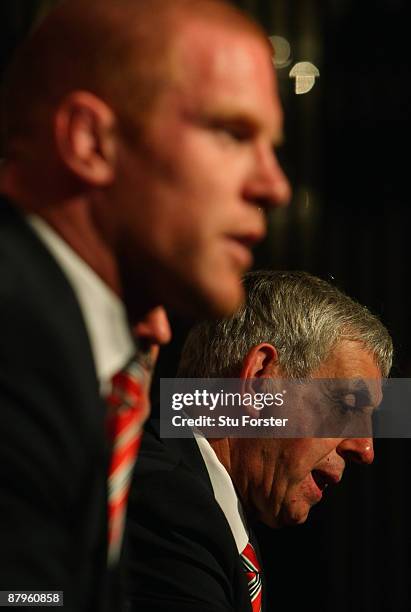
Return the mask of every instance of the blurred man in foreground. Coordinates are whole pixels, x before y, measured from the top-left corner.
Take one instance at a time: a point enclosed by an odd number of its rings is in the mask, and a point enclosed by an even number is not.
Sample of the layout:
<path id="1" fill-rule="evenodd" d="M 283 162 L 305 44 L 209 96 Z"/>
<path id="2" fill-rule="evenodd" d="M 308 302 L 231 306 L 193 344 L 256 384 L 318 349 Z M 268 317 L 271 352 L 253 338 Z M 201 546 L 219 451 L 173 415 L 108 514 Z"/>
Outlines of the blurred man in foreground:
<path id="1" fill-rule="evenodd" d="M 0 304 L 3 326 L 0 344 L 0 401 L 1 405 L 0 486 L 2 490 L 0 579 L 2 589 L 65 590 L 65 609 L 75 611 L 108 609 L 110 583 L 106 570 L 108 556 L 110 571 L 117 571 L 129 477 L 138 444 L 137 438 L 147 411 L 140 401 L 144 391 L 132 380 L 135 343 L 129 329 L 160 303 L 194 315 L 230 315 L 243 299 L 240 276 L 251 264 L 250 247 L 265 234 L 264 209 L 286 203 L 290 190 L 272 148 L 282 140 L 282 116 L 270 54 L 263 32 L 233 6 L 214 0 L 69 0 L 61 2 L 19 51 L 8 75 L 4 109 L 4 160 L 0 172 L 0 270 Z M 129 440 L 124 468 L 118 473 L 119 445 Z M 110 403 L 110 439 L 106 435 L 106 410 L 103 399 Z M 107 538 L 107 477 L 109 486 Z M 113 392 L 114 381 L 121 390 Z"/>
<path id="2" fill-rule="evenodd" d="M 320 501 L 326 486 L 339 482 L 347 462 L 371 463 L 373 459 L 372 438 L 250 438 L 232 437 L 206 438 L 198 431 L 189 439 L 160 439 L 154 422 L 143 437 L 142 453 L 136 471 L 129 512 L 126 545 L 126 563 L 130 611 L 194 610 L 202 612 L 238 610 L 260 610 L 263 599 L 259 561 L 251 542 L 250 524 L 256 519 L 274 528 L 305 522 L 312 505 Z M 245 278 L 246 303 L 233 317 L 199 325 L 191 331 L 184 347 L 178 375 L 185 378 L 303 379 L 338 379 L 339 409 L 347 412 L 373 410 L 381 401 L 381 377 L 389 375 L 392 357 L 392 342 L 384 326 L 366 309 L 326 282 L 304 273 L 292 272 L 256 272 Z"/>

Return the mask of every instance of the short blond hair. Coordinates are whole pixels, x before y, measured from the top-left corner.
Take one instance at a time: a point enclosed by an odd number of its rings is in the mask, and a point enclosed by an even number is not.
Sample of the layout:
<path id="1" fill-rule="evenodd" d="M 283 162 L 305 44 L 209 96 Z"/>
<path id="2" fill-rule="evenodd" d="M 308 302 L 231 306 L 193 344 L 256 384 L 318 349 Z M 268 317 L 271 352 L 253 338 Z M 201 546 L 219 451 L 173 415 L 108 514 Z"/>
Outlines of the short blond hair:
<path id="1" fill-rule="evenodd" d="M 263 30 L 239 9 L 221 0 L 65 0 L 49 13 L 18 51 L 6 77 L 3 114 L 4 139 L 6 146 L 19 137 L 29 138 L 35 136 L 36 129 L 46 126 L 52 110 L 66 94 L 76 90 L 90 91 L 111 105 L 116 112 L 135 117 L 148 111 L 155 97 L 168 82 L 170 66 L 170 51 L 185 20 L 194 19 L 221 24 L 226 28 L 240 30 L 259 37 L 266 42 Z"/>

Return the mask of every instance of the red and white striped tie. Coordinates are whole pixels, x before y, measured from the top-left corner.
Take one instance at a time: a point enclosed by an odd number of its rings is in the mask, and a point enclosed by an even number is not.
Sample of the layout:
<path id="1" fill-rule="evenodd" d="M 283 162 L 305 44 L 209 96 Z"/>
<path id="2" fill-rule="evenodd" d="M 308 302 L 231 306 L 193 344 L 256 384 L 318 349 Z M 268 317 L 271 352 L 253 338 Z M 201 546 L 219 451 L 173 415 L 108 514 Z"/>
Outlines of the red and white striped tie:
<path id="1" fill-rule="evenodd" d="M 133 470 L 141 441 L 144 423 L 149 413 L 148 378 L 146 370 L 134 359 L 126 368 L 114 376 L 112 380 L 112 389 L 107 399 L 108 409 L 107 427 L 112 449 L 108 480 L 108 562 L 111 566 L 118 561 L 121 550 L 128 497 Z"/>
<path id="2" fill-rule="evenodd" d="M 255 551 L 251 543 L 248 543 L 240 556 L 242 561 L 244 570 L 246 574 L 251 603 L 253 612 L 261 612 L 262 589 L 261 570 Z"/>

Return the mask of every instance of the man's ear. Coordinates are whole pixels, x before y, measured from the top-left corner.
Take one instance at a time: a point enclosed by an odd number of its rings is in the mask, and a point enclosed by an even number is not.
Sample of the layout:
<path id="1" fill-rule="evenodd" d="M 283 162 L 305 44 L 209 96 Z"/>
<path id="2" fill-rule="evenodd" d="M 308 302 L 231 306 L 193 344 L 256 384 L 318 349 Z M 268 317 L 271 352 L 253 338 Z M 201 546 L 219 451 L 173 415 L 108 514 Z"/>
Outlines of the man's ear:
<path id="1" fill-rule="evenodd" d="M 55 116 L 54 129 L 55 142 L 62 161 L 67 168 L 79 179 L 95 187 L 103 187 L 108 185 L 114 180 L 114 171 L 116 147 L 115 134 L 115 115 L 108 105 L 96 96 L 89 92 L 77 91 L 70 94 L 61 102 Z"/>
<path id="2" fill-rule="evenodd" d="M 251 348 L 243 361 L 240 377 L 246 379 L 265 377 L 272 377 L 279 376 L 280 369 L 279 367 L 277 350 L 274 346 L 268 343 L 262 343 Z"/>

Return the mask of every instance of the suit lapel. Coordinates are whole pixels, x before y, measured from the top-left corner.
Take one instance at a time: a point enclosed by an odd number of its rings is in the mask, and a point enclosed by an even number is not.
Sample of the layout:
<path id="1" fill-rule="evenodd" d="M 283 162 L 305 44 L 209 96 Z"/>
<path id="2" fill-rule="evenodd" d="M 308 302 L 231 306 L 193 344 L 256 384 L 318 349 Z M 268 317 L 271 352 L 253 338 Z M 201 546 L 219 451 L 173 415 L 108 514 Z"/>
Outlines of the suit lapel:
<path id="1" fill-rule="evenodd" d="M 15 293 L 21 295 L 22 302 L 26 300 L 33 303 L 33 307 L 43 311 L 49 319 L 50 329 L 54 328 L 65 341 L 67 351 L 72 363 L 82 369 L 86 379 L 97 382 L 92 352 L 83 316 L 75 294 L 65 275 L 46 247 L 30 227 L 20 212 L 16 209 L 4 198 L 0 197 L 0 261 L 4 261 L 10 270 L 10 285 Z M 8 279 L 2 279 L 4 284 Z"/>

